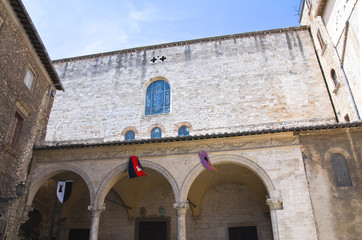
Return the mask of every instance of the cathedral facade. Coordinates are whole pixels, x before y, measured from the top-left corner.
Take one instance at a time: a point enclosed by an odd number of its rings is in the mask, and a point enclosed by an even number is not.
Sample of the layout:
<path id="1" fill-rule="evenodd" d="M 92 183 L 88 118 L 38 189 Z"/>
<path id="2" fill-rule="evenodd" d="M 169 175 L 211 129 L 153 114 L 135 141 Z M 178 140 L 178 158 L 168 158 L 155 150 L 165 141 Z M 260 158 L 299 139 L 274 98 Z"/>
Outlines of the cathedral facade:
<path id="1" fill-rule="evenodd" d="M 23 208 L 24 222 L 20 227 L 19 235 L 24 239 L 136 239 L 163 239 L 168 240 L 219 239 L 300 240 L 358 239 L 361 234 L 362 214 L 361 159 L 362 155 L 361 88 L 358 27 L 360 1 L 304 1 L 301 17 L 302 26 L 184 41 L 64 59 L 53 61 L 53 65 L 66 91 L 56 94 L 47 127 L 45 139 L 35 146 L 28 181 L 29 186 Z M 58 183 L 72 182 L 69 198 L 57 198 L 65 190 Z M 338 15 L 338 27 L 331 19 Z"/>

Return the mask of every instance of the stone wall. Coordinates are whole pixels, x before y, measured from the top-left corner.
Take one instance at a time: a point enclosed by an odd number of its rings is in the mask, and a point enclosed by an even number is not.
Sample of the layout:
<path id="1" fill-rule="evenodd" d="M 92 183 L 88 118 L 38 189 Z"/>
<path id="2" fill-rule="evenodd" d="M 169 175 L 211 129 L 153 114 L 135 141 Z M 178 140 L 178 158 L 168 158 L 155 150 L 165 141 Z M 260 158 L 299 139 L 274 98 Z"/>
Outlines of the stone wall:
<path id="1" fill-rule="evenodd" d="M 306 167 L 307 178 L 319 237 L 320 240 L 327 240 L 348 239 L 355 240 L 359 239 L 362 233 L 360 226 L 362 225 L 362 213 L 361 196 L 362 190 L 360 172 L 361 174 L 362 142 L 362 131 L 360 127 L 353 129 L 328 130 L 320 132 L 300 134 L 300 139 Z M 334 173 L 332 165 L 332 154 L 339 154 L 344 157 L 352 186 L 338 186 L 336 182 L 338 176 Z"/>
<path id="2" fill-rule="evenodd" d="M 360 40 L 360 1 L 355 0 L 351 1 L 342 0 L 340 1 L 333 0 L 326 1 L 325 10 L 321 13 L 317 14 L 317 4 L 313 1 L 310 7 L 304 6 L 304 11 L 301 19 L 301 23 L 310 25 L 311 34 L 313 38 L 316 51 L 317 52 L 330 94 L 332 100 L 336 109 L 337 118 L 340 122 L 360 120 L 360 115 L 362 111 L 362 102 L 361 55 L 360 53 L 362 44 Z M 334 81 L 332 77 L 332 68 L 337 75 Z"/>
<path id="3" fill-rule="evenodd" d="M 16 198 L 13 200 L 5 202 L 0 202 L 0 215 L 8 220 L 8 234 L 7 239 L 17 239 L 16 235 L 19 227 L 22 214 L 23 206 L 21 203 L 24 199 L 15 197 L 15 187 L 21 181 L 25 181 L 29 172 L 30 162 L 34 145 L 37 142 L 45 135 L 47 120 L 52 104 L 53 100 L 48 94 L 52 86 L 51 82 L 28 38 L 21 24 L 12 9 L 8 1 L 0 1 L 0 99 L 0 197 L 7 199 Z M 16 112 L 24 119 L 22 123 L 15 147 L 9 147 L 7 143 L 7 138 L 10 133 L 12 122 Z M 26 73 L 29 68 L 36 74 L 34 86 L 30 89 L 25 85 L 24 80 Z"/>
<path id="4" fill-rule="evenodd" d="M 228 225 L 241 226 L 248 223 L 256 223 L 261 237 L 270 240 L 269 221 L 275 225 L 274 234 L 281 239 L 317 239 L 316 230 L 308 186 L 298 137 L 290 133 L 250 136 L 174 142 L 111 146 L 98 146 L 82 148 L 58 148 L 35 151 L 35 160 L 33 180 L 28 199 L 28 204 L 46 197 L 45 195 L 35 195 L 42 183 L 48 179 L 73 179 L 75 185 L 80 178 L 71 178 L 70 171 L 82 177 L 88 186 L 91 204 L 103 206 L 102 196 L 117 201 L 121 200 L 108 190 L 113 186 L 128 206 L 132 207 L 133 218 L 140 218 L 140 208 L 144 206 L 147 210 L 145 217 L 159 217 L 158 208 L 163 205 L 166 209 L 166 217 L 171 217 L 171 237 L 176 235 L 177 215 L 171 205 L 175 202 L 186 202 L 189 196 L 200 210 L 199 220 L 191 218 L 191 208 L 188 212 L 186 233 L 191 235 L 187 239 L 196 239 L 205 234 L 209 234 L 206 227 L 208 222 L 210 232 L 225 240 Z M 106 239 L 118 232 L 128 238 L 132 238 L 136 222 L 128 222 L 127 211 L 122 207 L 105 200 L 106 210 L 101 213 L 99 237 Z M 129 179 L 126 172 L 129 155 L 138 156 L 141 163 L 150 176 L 133 179 Z M 212 163 L 219 170 L 210 174 L 210 178 L 202 176 L 206 169 L 201 165 L 198 153 L 202 150 L 208 151 Z M 229 216 L 231 211 L 230 206 L 236 208 L 246 201 L 254 211 L 241 210 L 235 218 Z M 282 201 L 282 207 L 270 211 L 265 203 L 266 197 Z M 87 213 L 86 204 L 82 204 L 82 217 Z M 218 229 L 214 229 L 216 222 L 223 224 Z M 200 181 L 205 183 L 200 188 L 196 183 Z M 78 219 L 73 216 L 72 222 L 79 223 Z M 111 220 L 117 218 L 123 218 L 117 223 Z M 218 210 L 216 217 L 210 209 Z M 217 186 L 227 184 L 225 190 Z M 194 198 L 201 193 L 200 199 Z M 224 204 L 234 200 L 238 202 Z M 260 192 L 260 187 L 267 190 Z M 210 221 L 217 218 L 221 221 Z M 55 189 L 47 191 L 51 194 Z M 86 191 L 87 187 L 81 188 Z"/>
<path id="5" fill-rule="evenodd" d="M 263 240 L 272 240 L 273 238 L 269 211 L 265 212 L 263 207 L 265 203 L 260 201 L 248 187 L 233 183 L 228 183 L 219 185 L 210 190 L 205 196 L 202 202 L 201 209 L 201 214 L 199 219 L 193 219 L 191 214 L 188 215 L 187 222 L 187 239 L 208 239 L 213 240 L 224 239 L 228 239 L 228 227 L 237 227 L 256 226 L 259 234 L 258 239 Z"/>
<path id="6" fill-rule="evenodd" d="M 150 131 L 155 125 L 163 128 L 163 137 L 177 137 L 178 126 L 187 123 L 191 126 L 191 135 L 248 130 L 277 128 L 334 122 L 334 115 L 314 51 L 312 42 L 307 28 L 304 27 L 228 36 L 133 49 L 110 53 L 55 61 L 55 66 L 67 91 L 57 95 L 49 122 L 46 141 L 50 143 L 81 143 L 115 141 L 123 140 L 125 130 L 133 126 L 136 130 L 136 139 L 146 139 L 150 137 Z M 152 81 L 162 79 L 169 82 L 171 89 L 171 112 L 167 114 L 145 115 L 145 93 L 148 86 Z M 156 62 L 150 61 L 155 57 Z M 162 56 L 167 57 L 162 61 Z"/>

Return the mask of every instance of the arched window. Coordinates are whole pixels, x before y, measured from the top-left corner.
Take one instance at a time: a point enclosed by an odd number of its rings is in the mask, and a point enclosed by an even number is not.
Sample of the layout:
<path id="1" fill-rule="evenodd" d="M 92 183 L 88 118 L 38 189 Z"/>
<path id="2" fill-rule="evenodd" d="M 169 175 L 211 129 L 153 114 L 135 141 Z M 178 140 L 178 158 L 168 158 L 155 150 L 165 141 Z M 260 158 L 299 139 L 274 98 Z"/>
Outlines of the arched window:
<path id="1" fill-rule="evenodd" d="M 189 134 L 189 127 L 185 126 L 183 126 L 179 128 L 178 132 L 178 136 L 188 136 Z"/>
<path id="2" fill-rule="evenodd" d="M 146 94 L 146 103 L 145 114 L 147 115 L 151 115 L 165 113 L 169 113 L 170 111 L 170 88 L 169 84 L 165 81 L 161 80 L 159 80 L 150 84 L 147 89 Z"/>
<path id="3" fill-rule="evenodd" d="M 135 138 L 135 132 L 131 130 L 130 130 L 126 132 L 125 136 L 125 140 L 128 140 L 126 141 L 130 140 L 134 140 Z"/>
<path id="4" fill-rule="evenodd" d="M 333 154 L 331 157 L 332 168 L 336 182 L 336 186 L 338 187 L 347 186 L 352 186 L 352 184 L 347 166 L 345 159 L 341 154 Z"/>
<path id="5" fill-rule="evenodd" d="M 156 127 L 157 128 L 153 128 L 151 132 L 151 138 L 161 138 L 162 136 L 162 130 L 160 128 Z"/>

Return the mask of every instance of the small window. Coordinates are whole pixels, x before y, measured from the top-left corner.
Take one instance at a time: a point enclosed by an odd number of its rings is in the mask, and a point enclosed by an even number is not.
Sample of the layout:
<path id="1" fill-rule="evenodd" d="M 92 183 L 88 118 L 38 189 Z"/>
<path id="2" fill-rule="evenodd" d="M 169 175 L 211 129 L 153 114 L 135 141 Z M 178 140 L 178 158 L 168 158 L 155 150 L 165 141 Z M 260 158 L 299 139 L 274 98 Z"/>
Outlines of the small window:
<path id="1" fill-rule="evenodd" d="M 25 84 L 31 91 L 34 83 L 35 75 L 33 71 L 29 68 L 27 71 L 24 81 Z"/>
<path id="2" fill-rule="evenodd" d="M 7 221 L 4 219 L 0 218 L 0 240 L 4 240 L 5 238 L 6 231 Z"/>
<path id="3" fill-rule="evenodd" d="M 136 139 L 135 138 L 135 132 L 131 130 L 129 132 L 128 130 L 126 134 L 125 135 L 125 140 L 127 141 Z"/>
<path id="4" fill-rule="evenodd" d="M 160 80 L 152 83 L 148 86 L 146 94 L 146 103 L 145 114 L 147 115 L 151 115 L 165 113 L 169 113 L 170 111 L 170 87 L 169 85 L 166 81 Z"/>
<path id="5" fill-rule="evenodd" d="M 187 126 L 183 126 L 179 128 L 178 132 L 178 136 L 188 136 L 189 134 L 189 128 Z"/>
<path id="6" fill-rule="evenodd" d="M 161 138 L 162 136 L 162 130 L 160 128 L 156 127 L 157 128 L 153 128 L 151 132 L 151 138 Z"/>
<path id="7" fill-rule="evenodd" d="M 15 149 L 17 142 L 19 133 L 22 125 L 23 119 L 20 115 L 21 114 L 16 113 L 11 124 L 10 128 L 10 132 L 7 139 L 6 144 L 8 146 L 13 149 Z"/>
<path id="8" fill-rule="evenodd" d="M 320 46 L 322 50 L 322 52 L 324 52 L 326 45 L 324 41 L 320 32 L 320 30 L 318 30 L 317 35 L 317 36 Z"/>
<path id="9" fill-rule="evenodd" d="M 339 81 L 336 73 L 334 69 L 332 69 L 331 72 L 331 77 L 333 81 L 335 87 L 336 89 L 339 85 Z"/>
<path id="10" fill-rule="evenodd" d="M 339 187 L 348 186 L 352 186 L 352 184 L 347 166 L 345 159 L 341 154 L 333 154 L 331 158 L 332 167 L 334 175 L 336 182 L 336 186 Z"/>

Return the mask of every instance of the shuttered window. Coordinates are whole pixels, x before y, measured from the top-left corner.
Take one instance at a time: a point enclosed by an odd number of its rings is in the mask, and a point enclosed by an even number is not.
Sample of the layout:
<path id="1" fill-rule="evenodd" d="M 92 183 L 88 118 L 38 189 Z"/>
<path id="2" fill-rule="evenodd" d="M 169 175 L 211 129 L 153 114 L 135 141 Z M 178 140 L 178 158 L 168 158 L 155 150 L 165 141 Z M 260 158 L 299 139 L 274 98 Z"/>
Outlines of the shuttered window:
<path id="1" fill-rule="evenodd" d="M 15 113 L 15 115 L 11 124 L 10 129 L 10 130 L 6 143 L 10 148 L 15 149 L 17 142 L 19 133 L 22 125 L 23 119 L 18 113 Z"/>

